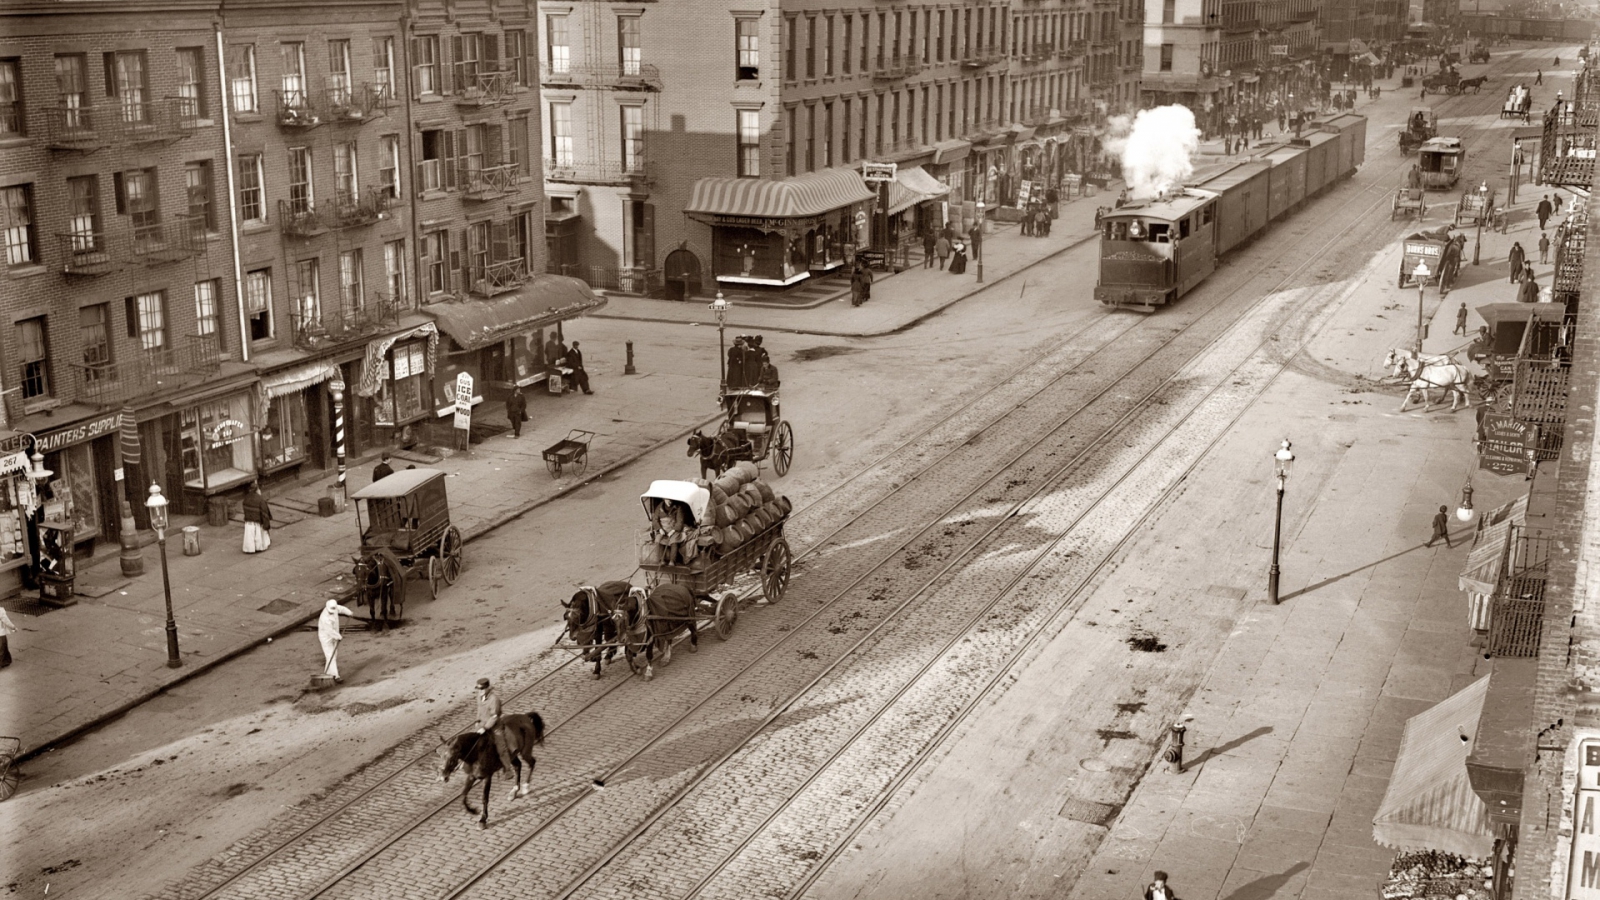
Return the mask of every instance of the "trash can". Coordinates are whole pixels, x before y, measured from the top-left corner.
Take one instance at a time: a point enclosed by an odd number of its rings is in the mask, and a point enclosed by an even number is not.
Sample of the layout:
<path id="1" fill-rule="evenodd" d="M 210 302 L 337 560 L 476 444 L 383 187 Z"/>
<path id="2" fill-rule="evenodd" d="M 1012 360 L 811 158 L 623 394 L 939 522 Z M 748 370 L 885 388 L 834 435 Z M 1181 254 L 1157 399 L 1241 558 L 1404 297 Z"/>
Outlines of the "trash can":
<path id="1" fill-rule="evenodd" d="M 201 554 L 200 533 L 198 526 L 191 525 L 182 527 L 183 547 L 183 556 L 197 556 Z"/>

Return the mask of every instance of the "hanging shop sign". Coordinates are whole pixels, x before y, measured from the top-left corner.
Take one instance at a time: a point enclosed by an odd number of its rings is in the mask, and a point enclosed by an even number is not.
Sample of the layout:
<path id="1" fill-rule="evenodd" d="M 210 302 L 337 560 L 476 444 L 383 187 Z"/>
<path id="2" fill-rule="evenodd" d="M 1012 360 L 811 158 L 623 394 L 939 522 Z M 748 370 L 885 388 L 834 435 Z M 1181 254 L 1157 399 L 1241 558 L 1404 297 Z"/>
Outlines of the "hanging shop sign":
<path id="1" fill-rule="evenodd" d="M 0 477 L 27 473 L 30 469 L 30 455 L 26 452 L 21 451 L 0 456 Z"/>
<path id="2" fill-rule="evenodd" d="M 1478 442 L 1479 456 L 1479 467 L 1502 475 L 1527 474 L 1529 470 L 1533 436 L 1528 424 L 1508 414 L 1484 414 Z"/>
<path id="3" fill-rule="evenodd" d="M 885 182 L 895 180 L 897 169 L 897 163 L 885 163 L 863 162 L 862 167 L 862 180 L 869 183 Z"/>
<path id="4" fill-rule="evenodd" d="M 72 445 L 88 441 L 118 431 L 121 412 L 113 413 L 66 428 L 37 436 L 37 449 L 43 453 L 50 453 Z M 0 439 L 0 452 L 20 450 L 32 451 L 25 434 L 15 433 Z"/>

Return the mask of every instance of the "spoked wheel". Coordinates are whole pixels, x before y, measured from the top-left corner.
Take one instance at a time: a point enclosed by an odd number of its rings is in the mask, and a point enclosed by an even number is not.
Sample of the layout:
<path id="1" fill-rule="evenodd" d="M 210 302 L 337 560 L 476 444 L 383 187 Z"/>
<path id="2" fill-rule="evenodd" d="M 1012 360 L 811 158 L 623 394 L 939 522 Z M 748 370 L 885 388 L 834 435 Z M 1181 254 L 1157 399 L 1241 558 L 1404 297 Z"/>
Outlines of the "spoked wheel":
<path id="1" fill-rule="evenodd" d="M 562 470 L 562 466 L 559 460 L 555 456 L 550 456 L 545 458 L 547 469 L 553 477 L 560 477 Z"/>
<path id="2" fill-rule="evenodd" d="M 731 591 L 721 596 L 717 601 L 715 612 L 714 627 L 715 632 L 719 639 L 726 641 L 732 634 L 737 618 L 737 597 Z"/>
<path id="3" fill-rule="evenodd" d="M 794 449 L 794 439 L 792 427 L 787 421 L 782 421 L 779 425 L 770 450 L 774 468 L 777 475 L 781 477 L 789 471 L 792 461 Z"/>
<path id="4" fill-rule="evenodd" d="M 778 603 L 785 593 L 790 576 L 792 555 L 786 539 L 780 538 L 773 543 L 763 561 L 761 575 L 765 600 L 769 603 Z"/>
<path id="5" fill-rule="evenodd" d="M 587 452 L 582 452 L 573 459 L 572 464 L 575 474 L 583 474 L 587 468 Z"/>
<path id="6" fill-rule="evenodd" d="M 436 556 L 430 556 L 427 561 L 426 577 L 430 588 L 430 599 L 437 599 L 442 580 L 442 564 L 440 558 Z"/>
<path id="7" fill-rule="evenodd" d="M 438 556 L 441 564 L 443 579 L 447 585 L 453 585 L 459 577 L 463 566 L 463 548 L 464 542 L 458 527 L 451 525 L 441 537 Z"/>

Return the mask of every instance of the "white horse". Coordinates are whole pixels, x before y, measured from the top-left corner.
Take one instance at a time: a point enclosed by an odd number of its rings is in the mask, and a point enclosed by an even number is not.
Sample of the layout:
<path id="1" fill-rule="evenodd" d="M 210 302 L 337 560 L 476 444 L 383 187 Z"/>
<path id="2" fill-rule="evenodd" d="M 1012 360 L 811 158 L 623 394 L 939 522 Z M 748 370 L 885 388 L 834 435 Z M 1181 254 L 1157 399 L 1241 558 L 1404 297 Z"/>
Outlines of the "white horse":
<path id="1" fill-rule="evenodd" d="M 1468 390 L 1472 385 L 1474 377 L 1470 369 L 1463 365 L 1451 363 L 1437 364 L 1426 364 L 1414 363 L 1407 367 L 1412 380 L 1399 411 L 1404 411 L 1416 393 L 1420 391 L 1424 402 L 1424 413 L 1431 409 L 1431 388 L 1440 388 L 1450 397 L 1452 413 L 1458 409 L 1458 401 L 1468 407 L 1472 406 Z"/>
<path id="2" fill-rule="evenodd" d="M 1453 365 L 1457 364 L 1454 354 L 1430 355 L 1421 355 L 1415 350 L 1403 348 L 1391 348 L 1382 365 L 1390 370 L 1391 377 L 1398 377 L 1408 372 L 1414 379 L 1419 368 L 1431 365 Z"/>

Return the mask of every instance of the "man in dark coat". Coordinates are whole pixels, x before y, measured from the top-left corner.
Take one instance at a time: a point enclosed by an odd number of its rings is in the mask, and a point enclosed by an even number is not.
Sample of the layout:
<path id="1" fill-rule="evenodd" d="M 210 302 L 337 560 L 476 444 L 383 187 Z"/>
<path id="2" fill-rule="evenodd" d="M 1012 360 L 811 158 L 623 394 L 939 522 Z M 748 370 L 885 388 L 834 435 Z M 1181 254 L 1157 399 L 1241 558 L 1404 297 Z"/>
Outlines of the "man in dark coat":
<path id="1" fill-rule="evenodd" d="M 934 231 L 930 229 L 924 232 L 922 236 L 922 243 L 924 251 L 924 268 L 933 268 L 935 260 L 935 252 L 938 239 Z"/>
<path id="2" fill-rule="evenodd" d="M 1444 539 L 1448 547 L 1453 547 L 1449 532 L 1449 515 L 1447 506 L 1440 506 L 1432 521 L 1432 534 L 1424 546 L 1431 547 L 1436 539 Z"/>
<path id="3" fill-rule="evenodd" d="M 566 366 L 573 370 L 571 377 L 573 384 L 580 388 L 584 394 L 593 394 L 589 384 L 588 376 L 584 367 L 583 356 L 580 347 L 580 342 L 575 340 L 566 354 Z"/>
<path id="4" fill-rule="evenodd" d="M 1541 231 L 1545 230 L 1547 223 L 1553 212 L 1553 206 L 1550 201 L 1549 196 L 1545 195 L 1535 209 Z"/>
<path id="5" fill-rule="evenodd" d="M 528 419 L 526 398 L 520 386 L 515 386 L 511 394 L 506 400 L 506 414 L 511 425 L 514 438 L 520 438 L 521 427 Z"/>
<path id="6" fill-rule="evenodd" d="M 1465 302 L 1462 302 L 1457 310 L 1455 328 L 1452 334 L 1467 335 L 1468 310 Z"/>
<path id="7" fill-rule="evenodd" d="M 1518 288 L 1517 302 L 1524 303 L 1538 303 L 1541 288 L 1530 272 Z"/>
<path id="8" fill-rule="evenodd" d="M 374 483 L 392 474 L 394 470 L 390 464 L 390 454 L 387 452 L 382 453 L 380 463 L 374 467 L 372 478 Z"/>
<path id="9" fill-rule="evenodd" d="M 1508 254 L 1509 283 L 1517 283 L 1524 269 L 1525 253 L 1519 242 L 1514 243 Z"/>

